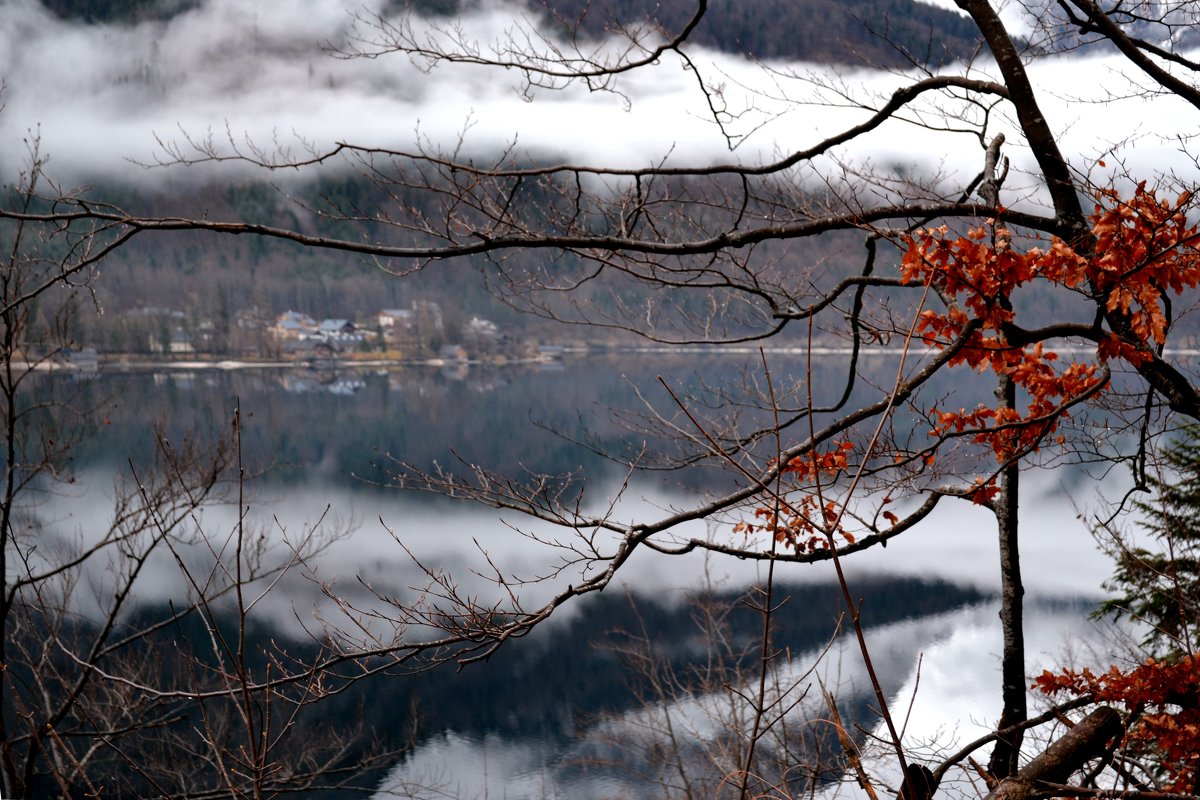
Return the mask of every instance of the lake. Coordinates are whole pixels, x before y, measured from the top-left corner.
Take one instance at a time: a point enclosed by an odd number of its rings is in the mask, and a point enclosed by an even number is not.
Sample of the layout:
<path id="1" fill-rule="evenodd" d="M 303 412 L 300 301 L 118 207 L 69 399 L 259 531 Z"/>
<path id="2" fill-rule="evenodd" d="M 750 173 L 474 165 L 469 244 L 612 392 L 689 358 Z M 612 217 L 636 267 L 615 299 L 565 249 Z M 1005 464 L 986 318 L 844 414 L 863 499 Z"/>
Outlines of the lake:
<path id="1" fill-rule="evenodd" d="M 268 634 L 302 640 L 316 613 L 337 622 L 331 593 L 361 611 L 387 610 L 381 596 L 400 602 L 416 596 L 429 575 L 420 564 L 455 575 L 456 586 L 485 603 L 503 596 L 488 571 L 532 577 L 560 570 L 564 533 L 514 514 L 395 487 L 398 461 L 426 470 L 477 465 L 504 475 L 569 474 L 582 486 L 581 504 L 624 520 L 647 519 L 692 505 L 731 484 L 731 476 L 713 468 L 637 474 L 626 484 L 627 463 L 646 451 L 686 457 L 688 448 L 664 435 L 689 423 L 658 380 L 661 374 L 687 405 L 712 421 L 733 408 L 744 424 L 768 424 L 767 411 L 735 404 L 733 388 L 763 383 L 760 355 L 684 354 L 584 356 L 538 367 L 310 371 L 306 369 L 104 372 L 89 382 L 47 379 L 88 413 L 91 429 L 72 452 L 76 483 L 48 497 L 39 510 L 48 537 L 85 537 L 88 521 L 111 512 L 113 481 L 152 462 L 154 424 L 175 442 L 189 435 L 205 442 L 227 434 L 235 407 L 241 410 L 243 459 L 249 468 L 247 519 L 278 549 L 318 528 L 333 535 L 310 571 L 288 575 L 254 611 Z M 435 786 L 462 797 L 650 796 L 661 780 L 613 744 L 657 734 L 628 686 L 629 660 L 616 657 L 621 633 L 648 623 L 658 646 L 677 650 L 679 670 L 697 657 L 692 597 L 703 588 L 733 606 L 739 593 L 764 578 L 760 562 L 640 552 L 622 569 L 617 589 L 560 613 L 545 631 L 505 647 L 492 663 L 453 673 L 397 678 L 364 690 L 378 708 L 421 707 L 414 748 L 377 778 L 381 791 Z M 994 523 L 985 511 L 966 502 L 945 502 L 929 521 L 888 544 L 846 560 L 851 588 L 867 598 L 869 637 L 886 689 L 907 714 L 907 733 L 930 751 L 979 736 L 998 713 L 1000 635 L 994 597 L 998 587 Z M 1029 473 L 1021 509 L 1031 675 L 1100 641 L 1087 617 L 1112 566 L 1077 517 L 1103 484 L 1078 468 Z M 818 627 L 785 635 L 796 656 L 777 676 L 795 669 L 797 682 L 835 631 L 840 612 L 830 564 L 781 565 L 778 578 L 797 601 L 780 614 L 813 614 Z M 773 354 L 767 359 L 781 396 L 840 392 L 841 358 L 827 355 L 811 371 L 803 359 Z M 844 637 L 835 637 L 819 673 L 849 706 L 869 705 L 859 658 Z M 702 694 L 661 699 L 659 705 L 696 728 L 694 741 L 718 741 L 722 734 Z M 181 589 L 176 567 L 166 558 L 139 583 L 139 600 L 149 606 L 171 601 Z M 519 589 L 522 603 L 532 608 L 581 575 L 572 567 Z M 238 519 L 236 503 L 207 508 L 197 524 L 226 536 Z M 861 370 L 882 386 L 896 373 L 895 358 L 878 357 Z M 398 738 L 402 714 L 375 711 L 365 717 Z M 683 535 L 729 537 L 727 526 L 694 522 Z M 697 748 L 685 755 L 699 773 L 714 769 Z M 753 642 L 756 619 L 737 621 L 738 637 Z M 794 712 L 805 719 L 822 714 L 809 697 Z M 959 392 L 964 405 L 987 397 L 986 381 L 977 398 Z M 877 390 L 863 384 L 852 400 Z M 586 675 L 587 692 L 572 685 Z"/>

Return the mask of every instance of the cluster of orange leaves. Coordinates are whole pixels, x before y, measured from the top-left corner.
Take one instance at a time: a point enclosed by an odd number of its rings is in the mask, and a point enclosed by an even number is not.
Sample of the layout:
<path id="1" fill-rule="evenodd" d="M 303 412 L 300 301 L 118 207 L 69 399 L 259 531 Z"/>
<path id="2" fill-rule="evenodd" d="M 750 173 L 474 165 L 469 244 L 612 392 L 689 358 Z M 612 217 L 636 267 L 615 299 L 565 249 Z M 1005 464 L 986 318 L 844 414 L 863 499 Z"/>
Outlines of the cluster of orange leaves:
<path id="1" fill-rule="evenodd" d="M 907 238 L 900 277 L 909 284 L 930 284 L 953 303 L 945 311 L 923 310 L 917 323 L 917 335 L 930 347 L 944 347 L 975 325 L 967 340 L 947 364 L 1009 376 L 1017 388 L 1022 408 L 993 407 L 983 404 L 971 410 L 934 410 L 932 437 L 963 436 L 990 447 L 999 463 L 1031 450 L 1054 431 L 1071 403 L 1102 388 L 1101 364 L 1117 357 L 1137 366 L 1166 338 L 1168 323 L 1164 308 L 1164 292 L 1177 293 L 1200 284 L 1200 233 L 1187 219 L 1188 194 L 1170 202 L 1161 200 L 1143 182 L 1127 200 L 1112 191 L 1100 191 L 1090 222 L 1095 244 L 1093 255 L 1083 255 L 1057 236 L 1044 247 L 1019 248 L 1008 228 L 993 219 L 961 236 L 952 236 L 947 226 L 917 231 Z M 1037 280 L 1089 294 L 1109 312 L 1124 316 L 1134 339 L 1107 333 L 1097 344 L 1093 363 L 1072 362 L 1059 367 L 1059 356 L 1039 342 L 1012 345 L 1003 332 L 1016 321 L 1010 299 L 1018 289 Z M 839 526 L 840 514 L 833 503 L 810 491 L 798 501 L 778 502 L 755 511 L 755 522 L 739 522 L 734 531 L 748 534 L 766 532 L 800 552 L 826 547 L 835 532 L 853 543 L 853 537 Z M 830 482 L 846 470 L 853 445 L 844 440 L 827 451 L 810 453 L 790 460 L 781 471 L 803 486 L 824 477 Z M 998 491 L 993 482 L 980 480 L 969 495 L 977 502 L 988 502 Z M 896 515 L 885 511 L 884 518 L 895 525 Z"/>
<path id="2" fill-rule="evenodd" d="M 947 311 L 923 310 L 916 331 L 927 345 L 940 348 L 963 334 L 972 319 L 979 324 L 949 363 L 1010 376 L 1026 402 L 1024 410 L 979 406 L 973 410 L 937 411 L 932 436 L 971 435 L 976 442 L 989 445 L 1000 462 L 1029 450 L 1054 429 L 1071 401 L 1100 388 L 1099 363 L 1118 357 L 1137 365 L 1149 355 L 1151 347 L 1165 343 L 1167 325 L 1163 291 L 1176 293 L 1200 283 L 1200 255 L 1195 251 L 1199 235 L 1184 213 L 1191 196 L 1183 194 L 1174 203 L 1162 201 L 1142 183 L 1129 200 L 1122 201 L 1115 192 L 1101 192 L 1090 221 L 1096 245 L 1093 256 L 1087 258 L 1057 237 L 1046 247 L 1018 249 L 1009 230 L 992 219 L 962 236 L 952 236 L 946 226 L 918 231 L 908 238 L 900 275 L 906 283 L 929 283 L 955 302 Z M 1016 321 L 1010 300 L 1016 290 L 1036 280 L 1091 294 L 1108 310 L 1124 316 L 1137 339 L 1136 343 L 1109 333 L 1096 346 L 1097 363 L 1071 363 L 1056 371 L 1057 354 L 1044 348 L 1041 342 L 1016 346 L 1007 341 L 1003 330 Z"/>
<path id="3" fill-rule="evenodd" d="M 1198 751 L 1200 744 L 1200 656 L 1190 655 L 1171 662 L 1150 660 L 1127 671 L 1121 671 L 1115 666 L 1098 676 L 1089 670 L 1065 670 L 1059 673 L 1045 672 L 1035 680 L 1033 686 L 1046 694 L 1090 695 L 1095 701 L 1123 705 L 1129 713 L 1130 724 L 1121 743 L 1131 752 L 1150 753 L 1166 772 L 1166 792 L 1190 793 L 1196 779 Z"/>
<path id="4" fill-rule="evenodd" d="M 836 502 L 809 492 L 796 501 L 779 501 L 771 506 L 755 508 L 755 523 L 741 521 L 734 526 L 734 532 L 748 534 L 770 532 L 778 542 L 784 543 L 797 552 L 810 552 L 828 547 L 830 536 L 836 533 L 852 545 L 855 541 L 854 536 L 840 525 L 841 515 Z M 849 468 L 849 457 L 855 448 L 851 442 L 843 439 L 827 451 L 816 451 L 790 459 L 781 470 L 782 475 L 793 475 L 799 482 L 808 483 L 823 477 L 830 484 Z"/>
<path id="5" fill-rule="evenodd" d="M 1172 202 L 1161 200 L 1143 182 L 1128 200 L 1111 191 L 1100 193 L 1090 222 L 1094 245 L 1086 256 L 1056 237 L 1045 247 L 1017 248 L 1008 229 L 994 221 L 953 238 L 946 227 L 918 232 L 909 238 L 901 275 L 906 282 L 931 284 L 954 303 L 946 312 L 923 311 L 916 331 L 928 346 L 944 347 L 974 324 L 978 325 L 949 363 L 1011 377 L 1023 401 L 1024 409 L 978 407 L 972 411 L 935 411 L 933 437 L 964 435 L 991 447 L 999 462 L 1031 449 L 1052 431 L 1070 403 L 1100 388 L 1099 365 L 1119 357 L 1137 368 L 1166 340 L 1169 322 L 1166 313 L 1167 296 L 1200 285 L 1200 234 L 1185 213 L 1191 198 L 1185 193 Z M 1200 659 L 1191 656 L 1172 662 L 1150 661 L 1124 671 L 1114 667 L 1099 676 L 1088 670 L 1042 674 L 1033 685 L 1047 694 L 1065 693 L 1124 706 L 1131 714 L 1123 744 L 1131 751 L 1152 754 L 1165 771 L 1169 791 L 1190 792 L 1195 782 L 1200 731 Z M 1123 337 L 1111 332 L 1097 341 L 1093 363 L 1071 363 L 1056 370 L 1057 355 L 1039 343 L 1012 344 L 1004 332 L 1015 320 L 1011 298 L 1019 288 L 1038 280 L 1087 294 L 1109 315 L 1122 321 Z M 996 487 L 984 482 L 975 492 L 976 499 L 989 497 Z"/>

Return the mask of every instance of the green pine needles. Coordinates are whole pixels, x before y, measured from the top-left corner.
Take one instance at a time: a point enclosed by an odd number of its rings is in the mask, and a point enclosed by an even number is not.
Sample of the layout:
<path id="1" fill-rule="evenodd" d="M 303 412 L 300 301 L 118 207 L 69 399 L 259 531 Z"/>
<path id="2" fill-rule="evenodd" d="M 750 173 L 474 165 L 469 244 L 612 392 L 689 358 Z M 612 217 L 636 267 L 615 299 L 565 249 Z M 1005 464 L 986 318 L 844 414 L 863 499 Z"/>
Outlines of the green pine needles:
<path id="1" fill-rule="evenodd" d="M 1156 549 L 1136 546 L 1117 536 L 1114 551 L 1117 568 L 1111 580 L 1103 584 L 1106 590 L 1121 594 L 1102 603 L 1099 613 L 1127 617 L 1148 625 L 1149 631 L 1141 642 L 1153 654 L 1169 658 L 1196 652 L 1200 643 L 1200 424 L 1192 423 L 1181 429 L 1179 438 L 1163 451 L 1159 475 L 1150 479 L 1150 486 L 1156 496 L 1152 501 L 1135 503 L 1135 509 L 1145 517 L 1138 525 L 1152 534 Z"/>

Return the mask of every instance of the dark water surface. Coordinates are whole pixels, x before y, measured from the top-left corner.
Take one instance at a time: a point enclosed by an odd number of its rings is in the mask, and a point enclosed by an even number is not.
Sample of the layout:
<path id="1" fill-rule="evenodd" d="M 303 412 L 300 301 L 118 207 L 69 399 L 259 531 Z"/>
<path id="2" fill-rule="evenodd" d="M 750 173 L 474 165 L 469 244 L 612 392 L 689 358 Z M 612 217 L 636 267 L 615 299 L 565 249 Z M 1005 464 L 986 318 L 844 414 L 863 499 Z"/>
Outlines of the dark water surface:
<path id="1" fill-rule="evenodd" d="M 766 385 L 760 354 L 596 355 L 544 366 L 455 369 L 420 368 L 323 371 L 302 369 L 184 370 L 150 373 L 102 373 L 89 383 L 53 378 L 56 395 L 87 411 L 79 419 L 59 412 L 54 423 L 64 432 L 82 422 L 88 430 L 71 452 L 77 483 L 43 509 L 50 526 L 69 533 L 111 503 L 107 488 L 133 465 L 152 464 L 156 427 L 175 443 L 188 436 L 205 443 L 230 434 L 234 409 L 240 407 L 242 456 L 254 477 L 247 487 L 250 522 L 268 530 L 273 547 L 316 526 L 341 535 L 312 566 L 318 574 L 282 581 L 256 611 L 261 635 L 302 641 L 306 617 L 323 608 L 321 582 L 355 603 L 371 604 L 379 594 L 410 598 L 426 577 L 412 559 L 455 573 L 461 586 L 486 600 L 497 587 L 474 573 L 488 558 L 503 570 L 525 575 L 546 574 L 560 556 L 543 541 L 560 535 L 492 510 L 393 488 L 397 460 L 428 470 L 477 464 L 504 475 L 572 474 L 585 488 L 585 503 L 604 508 L 627 472 L 623 464 L 644 453 L 686 454 L 689 447 L 662 435 L 665 425 L 695 431 L 659 381 L 661 375 L 694 416 L 713 426 L 735 414 L 744 425 L 767 425 L 771 414 L 744 401 Z M 633 633 L 679 671 L 706 657 L 692 602 L 702 586 L 734 613 L 727 620 L 740 652 L 750 652 L 762 622 L 737 599 L 763 575 L 758 565 L 638 555 L 619 586 L 562 614 L 562 621 L 503 649 L 488 664 L 373 680 L 321 707 L 331 723 L 359 722 L 392 747 L 408 741 L 416 747 L 378 781 L 400 793 L 434 785 L 455 796 L 651 796 L 654 783 L 629 777 L 634 765 L 611 742 L 630 740 L 621 727 L 635 723 L 645 691 L 626 651 Z M 996 589 L 994 533 L 986 515 L 961 503 L 884 549 L 850 560 L 851 581 L 877 639 L 888 691 L 900 696 L 922 685 L 912 730 L 957 730 L 994 716 L 998 631 L 990 599 Z M 1075 519 L 1063 485 L 1091 491 L 1090 478 L 1048 474 L 1027 484 L 1027 581 L 1033 601 L 1093 596 L 1107 569 Z M 827 564 L 780 569 L 790 602 L 779 616 L 777 647 L 812 655 L 835 634 L 844 612 Z M 617 505 L 619 517 L 651 518 L 733 485 L 737 477 L 710 466 L 636 477 Z M 770 356 L 767 363 L 782 408 L 839 397 L 845 357 L 831 354 L 810 367 L 804 359 Z M 1059 603 L 1032 614 L 1030 638 L 1047 656 L 1066 630 L 1078 635 L 1088 604 Z M 826 679 L 844 687 L 847 714 L 858 708 L 869 728 L 868 700 L 854 653 L 848 650 Z M 147 577 L 141 599 L 148 607 L 170 601 L 179 587 L 168 563 Z M 553 580 L 522 588 L 522 601 L 534 606 L 577 576 L 569 569 Z M 895 377 L 898 360 L 881 357 L 859 369 L 880 387 Z M 198 523 L 210 530 L 229 531 L 236 517 L 234 506 L 209 509 Z M 968 669 L 972 679 L 939 683 L 938 671 Z M 876 397 L 881 389 L 862 383 L 855 398 Z M 1076 568 L 1065 577 L 1059 563 L 1070 552 Z M 987 394 L 974 398 L 960 391 L 956 401 L 969 406 Z M 713 534 L 700 522 L 687 535 Z M 926 424 L 900 415 L 897 426 Z"/>

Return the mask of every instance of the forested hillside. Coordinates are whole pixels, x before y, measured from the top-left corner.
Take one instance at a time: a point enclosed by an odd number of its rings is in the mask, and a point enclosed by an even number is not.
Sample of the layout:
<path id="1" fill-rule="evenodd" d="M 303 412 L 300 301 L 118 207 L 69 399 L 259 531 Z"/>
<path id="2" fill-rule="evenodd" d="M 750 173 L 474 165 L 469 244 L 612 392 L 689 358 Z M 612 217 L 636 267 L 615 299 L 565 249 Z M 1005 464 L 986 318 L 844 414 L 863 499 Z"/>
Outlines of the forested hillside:
<path id="1" fill-rule="evenodd" d="M 965 16 L 911 0 L 715 0 L 709 4 L 710 12 L 690 39 L 695 43 L 763 59 L 795 59 L 851 65 L 906 66 L 912 60 L 935 65 L 968 56 L 979 47 L 978 36 Z M 641 0 L 571 0 L 555 3 L 552 16 L 562 25 L 597 37 L 617 27 L 652 21 L 668 32 L 679 32 L 696 9 L 693 0 L 663 0 L 654 3 Z M 119 23 L 168 18 L 197 6 L 196 0 L 41 0 L 60 17 L 85 21 Z M 469 0 L 390 0 L 391 8 L 411 7 L 426 14 L 450 14 L 469 4 Z M 533 10 L 545 7 L 542 0 L 529 0 Z"/>
<path id="2" fill-rule="evenodd" d="M 74 319 L 76 340 L 106 350 L 138 350 L 144 343 L 135 313 L 140 309 L 172 309 L 186 313 L 185 328 L 202 321 L 213 324 L 222 338 L 251 312 L 259 322 L 270 323 L 279 313 L 294 309 L 321 318 L 364 319 L 384 308 L 408 308 L 415 300 L 441 303 L 452 331 L 473 315 L 486 316 L 510 327 L 515 313 L 495 301 L 479 279 L 478 268 L 470 264 L 440 264 L 399 280 L 386 271 L 386 265 L 348 254 L 318 251 L 256 237 L 224 237 L 179 233 L 167 233 L 137 238 L 111 255 L 103 264 L 93 290 L 104 315 L 80 314 Z M 203 186 L 184 193 L 156 192 L 131 188 L 97 187 L 92 192 L 128 210 L 162 214 L 180 214 L 276 225 L 302 225 L 297 202 L 326 203 L 336 200 L 348 208 L 373 205 L 382 209 L 388 200 L 385 188 L 350 179 L 304 187 L 299 201 L 266 181 Z M 333 221 L 323 224 L 304 219 L 306 233 L 331 235 L 340 228 Z"/>
<path id="3" fill-rule="evenodd" d="M 463 329 L 473 317 L 489 319 L 509 340 L 585 340 L 595 344 L 641 341 L 609 324 L 648 302 L 645 288 L 638 281 L 613 275 L 585 281 L 569 300 L 553 287 L 572 284 L 590 271 L 578 253 L 548 248 L 511 255 L 505 265 L 532 274 L 545 290 L 532 294 L 495 280 L 495 265 L 487 258 L 412 263 L 368 258 L 340 251 L 309 248 L 266 237 L 227 237 L 198 232 L 160 232 L 135 237 L 103 260 L 88 299 L 70 319 L 73 341 L 106 352 L 145 352 L 156 349 L 165 325 L 187 332 L 200 352 L 216 355 L 249 354 L 271 355 L 270 348 L 257 346 L 245 329 L 265 330 L 283 311 L 296 310 L 317 318 L 347 318 L 369 328 L 380 309 L 405 309 L 426 301 L 439 305 L 446 325 L 440 343 L 460 342 Z M 349 239 L 380 236 L 396 245 L 437 241 L 379 221 L 422 202 L 418 194 L 388 183 L 345 174 L 298 185 L 278 186 L 263 179 L 158 191 L 139 186 L 100 185 L 89 193 L 132 214 L 187 217 L 246 222 L 296 230 L 308 235 Z M 862 237 L 847 235 L 796 248 L 782 241 L 761 249 L 773 255 L 772 279 L 794 287 L 836 281 L 845 267 L 861 257 Z M 696 324 L 712 325 L 708 297 L 681 291 L 654 311 L 663 339 L 705 340 Z M 775 326 L 768 308 L 734 303 L 721 314 L 719 324 L 729 335 L 757 335 Z M 518 200 L 533 213 L 563 201 L 550 187 L 529 186 Z M 798 327 L 775 340 L 782 344 L 808 335 Z M 557 320 L 592 323 L 564 328 Z M 899 256 L 889 250 L 880 259 L 894 261 Z M 442 212 L 431 206 L 423 211 L 433 217 Z M 90 313 L 91 297 L 100 313 Z M 206 345 L 197 341 L 203 329 Z"/>
<path id="4" fill-rule="evenodd" d="M 41 0 L 44 5 L 60 17 L 92 23 L 130 23 L 153 19 L 167 19 L 199 4 L 196 0 Z"/>
<path id="5" fill-rule="evenodd" d="M 496 281 L 494 265 L 486 257 L 422 264 L 373 259 L 343 252 L 304 247 L 265 237 L 232 237 L 180 232 L 138 236 L 105 259 L 91 291 L 102 313 L 77 313 L 70 322 L 76 342 L 105 351 L 144 352 L 148 333 L 141 311 L 152 309 L 183 313 L 182 327 L 194 335 L 200 326 L 213 330 L 216 343 L 198 350 L 219 355 L 251 352 L 250 341 L 236 347 L 239 326 L 267 327 L 282 312 L 295 309 L 319 318 L 344 318 L 370 326 L 377 311 L 431 301 L 441 307 L 446 327 L 443 342 L 458 342 L 465 325 L 474 317 L 490 319 L 511 339 L 578 340 L 609 344 L 638 341 L 606 324 L 647 303 L 647 289 L 636 281 L 611 275 L 583 282 L 569 301 L 551 286 L 571 284 L 589 271 L 577 253 L 546 248 L 509 255 L 504 266 L 536 275 L 546 290 L 533 295 Z M 374 214 L 387 214 L 419 200 L 395 186 L 346 175 L 286 189 L 264 181 L 206 185 L 182 192 L 111 186 L 95 187 L 93 193 L 133 213 L 244 221 L 348 239 L 382 235 L 397 244 L 417 241 L 412 232 L 366 221 Z M 759 251 L 772 257 L 762 276 L 798 292 L 809 285 L 832 285 L 849 269 L 861 268 L 863 236 L 844 234 L 810 242 L 774 242 Z M 704 340 L 698 324 L 723 326 L 719 335 L 756 336 L 775 327 L 769 308 L 733 302 L 713 319 L 710 296 L 680 291 L 654 309 L 662 339 Z M 1043 320 L 1087 316 L 1079 294 L 1042 288 L 1021 293 L 1026 313 Z M 1191 301 L 1174 308 L 1174 329 L 1181 341 L 1195 341 L 1198 327 Z M 522 198 L 531 210 L 557 202 L 542 189 L 530 188 Z M 800 344 L 810 333 L 795 325 L 771 340 L 777 345 Z M 886 244 L 878 249 L 879 267 L 896 268 L 900 253 Z M 838 337 L 819 330 L 812 333 L 821 345 L 839 345 Z M 554 318 L 593 324 L 563 328 Z M 305 208 L 321 209 L 324 214 L 308 215 Z"/>
<path id="6" fill-rule="evenodd" d="M 909 66 L 914 62 L 935 65 L 967 57 L 979 47 L 978 34 L 965 16 L 911 0 L 754 0 L 715 0 L 709 3 L 709 11 L 690 38 L 690 42 L 761 59 L 801 60 L 835 64 L 879 66 Z M 694 0 L 664 0 L 655 4 L 637 0 L 572 0 L 556 3 L 557 17 L 568 27 L 579 27 L 595 36 L 610 28 L 651 18 L 669 33 L 680 31 L 696 11 Z"/>

